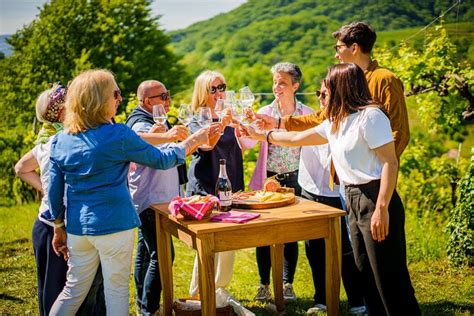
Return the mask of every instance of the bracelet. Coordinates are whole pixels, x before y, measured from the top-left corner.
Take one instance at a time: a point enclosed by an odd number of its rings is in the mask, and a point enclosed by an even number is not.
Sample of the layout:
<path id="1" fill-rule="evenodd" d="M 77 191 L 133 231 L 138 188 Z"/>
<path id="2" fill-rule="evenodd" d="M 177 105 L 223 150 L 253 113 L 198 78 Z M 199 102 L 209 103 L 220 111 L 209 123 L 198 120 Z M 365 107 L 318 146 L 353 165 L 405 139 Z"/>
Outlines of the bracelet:
<path id="1" fill-rule="evenodd" d="M 267 133 L 266 138 L 267 143 L 271 144 L 270 143 L 270 139 L 269 139 L 272 132 L 273 134 L 274 130 L 271 130 Z"/>
<path id="2" fill-rule="evenodd" d="M 63 222 L 59 223 L 57 223 L 53 222 L 54 227 L 56 228 L 60 228 L 65 226 L 64 220 Z"/>
<path id="3" fill-rule="evenodd" d="M 281 117 L 278 117 L 278 124 L 277 129 L 280 129 L 281 121 Z"/>

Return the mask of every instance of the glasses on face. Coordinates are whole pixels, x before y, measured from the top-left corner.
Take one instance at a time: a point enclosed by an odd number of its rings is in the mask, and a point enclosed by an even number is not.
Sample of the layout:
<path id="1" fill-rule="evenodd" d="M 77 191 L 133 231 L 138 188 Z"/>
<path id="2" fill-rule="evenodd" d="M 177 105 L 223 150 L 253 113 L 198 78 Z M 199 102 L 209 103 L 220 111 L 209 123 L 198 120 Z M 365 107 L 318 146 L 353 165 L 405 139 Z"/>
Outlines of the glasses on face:
<path id="1" fill-rule="evenodd" d="M 209 90 L 210 95 L 211 94 L 215 94 L 218 90 L 220 92 L 224 92 L 226 89 L 226 84 L 220 84 L 217 86 L 211 86 Z"/>
<path id="2" fill-rule="evenodd" d="M 165 101 L 169 99 L 170 97 L 170 91 L 168 90 L 169 91 L 159 94 L 160 95 L 151 96 L 147 97 L 150 99 L 158 97 L 163 101 Z"/>
<path id="3" fill-rule="evenodd" d="M 322 92 L 318 90 L 317 92 L 316 90 L 316 96 L 319 98 L 324 99 L 322 100 L 326 99 L 327 95 L 327 92 L 324 91 Z"/>
<path id="4" fill-rule="evenodd" d="M 115 100 L 118 100 L 121 96 L 121 91 L 120 89 L 116 89 L 115 88 L 114 93 L 113 95 Z"/>
<path id="5" fill-rule="evenodd" d="M 337 53 L 339 53 L 340 48 L 343 47 L 347 47 L 347 45 L 345 44 L 341 44 L 339 45 L 335 45 L 334 48 Z"/>

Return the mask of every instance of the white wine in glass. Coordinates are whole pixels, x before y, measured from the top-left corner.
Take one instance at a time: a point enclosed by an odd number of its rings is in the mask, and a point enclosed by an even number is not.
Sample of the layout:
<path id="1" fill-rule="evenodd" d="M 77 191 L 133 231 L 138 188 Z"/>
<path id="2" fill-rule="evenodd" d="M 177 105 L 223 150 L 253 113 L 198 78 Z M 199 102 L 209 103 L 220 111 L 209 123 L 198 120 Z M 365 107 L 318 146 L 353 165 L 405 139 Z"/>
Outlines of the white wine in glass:
<path id="1" fill-rule="evenodd" d="M 242 104 L 243 107 L 250 107 L 252 106 L 255 99 L 255 97 L 248 86 L 246 86 L 239 90 L 240 94 L 240 100 Z"/>
<path id="2" fill-rule="evenodd" d="M 158 124 L 165 124 L 166 120 L 167 120 L 167 115 L 163 105 L 159 104 L 153 106 L 153 120 Z"/>
<path id="3" fill-rule="evenodd" d="M 178 119 L 184 126 L 188 126 L 190 123 L 192 119 L 192 112 L 190 106 L 186 104 L 181 104 L 179 109 L 178 112 Z"/>
<path id="4" fill-rule="evenodd" d="M 198 117 L 198 121 L 199 125 L 203 128 L 206 128 L 210 126 L 212 122 L 212 116 L 211 109 L 208 107 L 201 107 L 199 110 Z"/>

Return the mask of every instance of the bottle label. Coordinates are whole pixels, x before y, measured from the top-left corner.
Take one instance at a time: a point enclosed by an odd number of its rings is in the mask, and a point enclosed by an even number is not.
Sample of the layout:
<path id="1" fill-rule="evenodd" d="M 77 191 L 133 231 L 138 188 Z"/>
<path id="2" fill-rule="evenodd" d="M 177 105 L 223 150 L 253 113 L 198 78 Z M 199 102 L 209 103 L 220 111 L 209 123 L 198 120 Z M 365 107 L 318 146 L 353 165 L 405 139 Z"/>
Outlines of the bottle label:
<path id="1" fill-rule="evenodd" d="M 230 206 L 232 203 L 232 192 L 230 191 L 220 191 L 219 194 L 219 198 L 221 206 Z"/>

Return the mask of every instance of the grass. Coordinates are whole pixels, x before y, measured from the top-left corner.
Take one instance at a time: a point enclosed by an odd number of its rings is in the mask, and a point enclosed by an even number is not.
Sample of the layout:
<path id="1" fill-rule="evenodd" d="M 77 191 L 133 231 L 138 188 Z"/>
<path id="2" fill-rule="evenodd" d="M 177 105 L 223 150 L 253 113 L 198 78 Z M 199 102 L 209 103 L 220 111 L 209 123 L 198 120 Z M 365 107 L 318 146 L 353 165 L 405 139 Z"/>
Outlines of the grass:
<path id="1" fill-rule="evenodd" d="M 408 213 L 406 227 L 409 264 L 412 280 L 422 311 L 424 315 L 472 315 L 474 311 L 474 278 L 472 269 L 467 268 L 459 269 L 449 268 L 444 252 L 445 236 L 443 229 L 445 223 L 435 220 L 430 221 L 426 218 L 420 219 Z M 31 238 L 31 228 L 37 212 L 37 204 L 11 207 L 0 207 L 0 315 L 37 314 L 36 273 Z M 267 315 L 264 305 L 252 301 L 258 282 L 258 276 L 254 249 L 246 249 L 237 252 L 233 279 L 228 290 L 246 306 L 258 315 Z M 312 304 L 313 288 L 310 271 L 304 252 L 303 245 L 300 241 L 300 253 L 294 285 L 298 298 L 297 302 L 287 305 L 288 315 L 303 315 Z M 175 241 L 176 253 L 174 271 L 175 297 L 186 297 L 192 269 L 194 253 L 179 241 Z M 347 303 L 344 291 L 341 288 L 341 315 L 347 315 Z M 131 278 L 130 315 L 135 313 L 134 285 Z"/>

